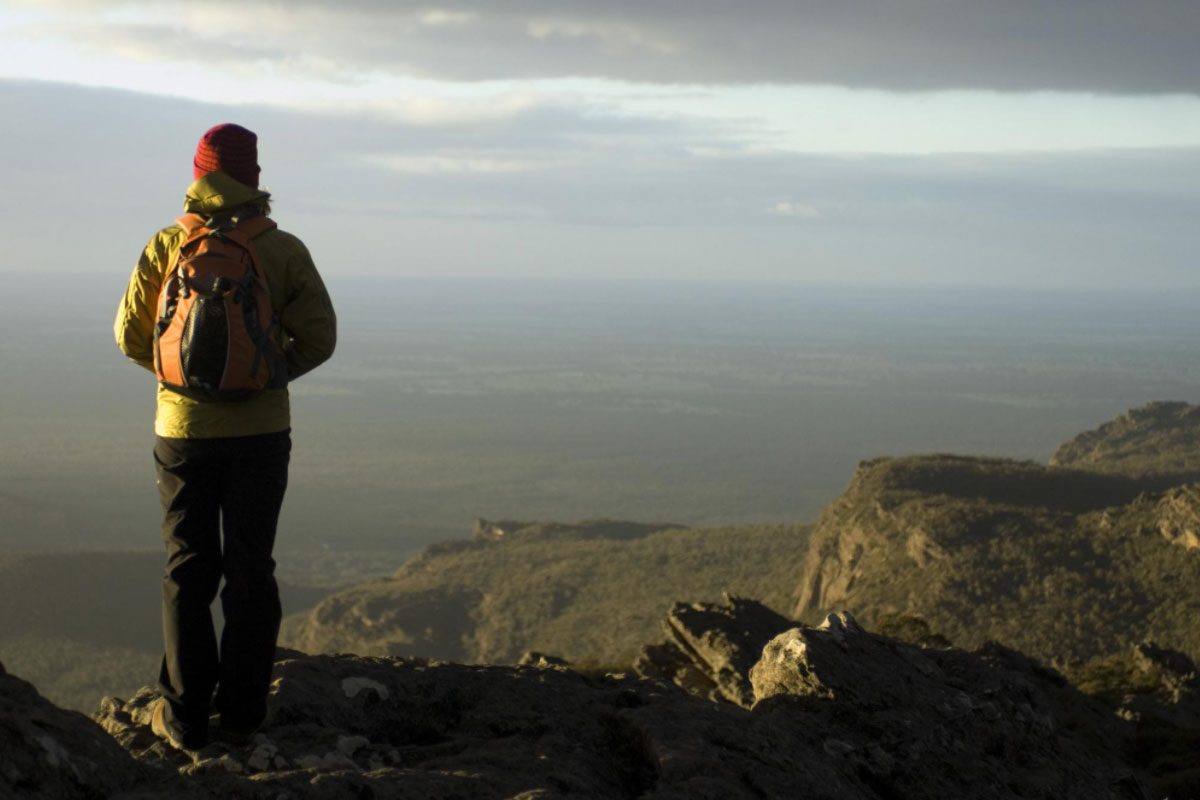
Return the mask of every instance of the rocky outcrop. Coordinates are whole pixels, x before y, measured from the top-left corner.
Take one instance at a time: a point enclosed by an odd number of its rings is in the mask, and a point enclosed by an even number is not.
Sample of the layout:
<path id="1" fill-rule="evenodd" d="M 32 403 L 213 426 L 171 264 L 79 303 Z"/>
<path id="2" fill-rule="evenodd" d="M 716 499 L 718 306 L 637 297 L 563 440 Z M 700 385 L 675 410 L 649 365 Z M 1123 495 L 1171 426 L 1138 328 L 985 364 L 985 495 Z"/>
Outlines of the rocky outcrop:
<path id="1" fill-rule="evenodd" d="M 1159 490 L 1172 486 L 1200 480 L 1200 407 L 1183 402 L 1155 402 L 1127 412 L 1093 430 L 1082 433 L 1060 446 L 1050 460 L 1051 465 L 1077 468 L 1097 472 L 1121 474 L 1142 480 L 1148 488 Z"/>
<path id="2" fill-rule="evenodd" d="M 1157 529 L 1168 542 L 1189 549 L 1200 548 L 1200 487 L 1188 486 L 1171 489 L 1162 495 L 1157 504 Z"/>
<path id="3" fill-rule="evenodd" d="M 1059 677 L 1004 649 L 975 656 L 957 651 L 929 651 L 866 633 L 844 615 L 817 629 L 791 629 L 774 638 L 750 673 L 755 696 L 752 709 L 702 699 L 668 684 L 618 675 L 590 677 L 559 667 L 483 667 L 397 659 L 281 654 L 269 702 L 273 719 L 251 744 L 239 747 L 217 742 L 191 755 L 168 749 L 148 731 L 148 710 L 154 696 L 148 688 L 127 701 L 109 700 L 97 718 L 157 781 L 161 793 L 181 798 L 509 798 L 699 798 L 825 797 L 852 800 L 911 797 L 1138 799 L 1147 797 L 1136 774 L 1114 757 L 1113 726 L 1124 724 L 1100 705 L 1067 688 Z"/>
<path id="4" fill-rule="evenodd" d="M 0 730 L 6 755 L 0 770 L 0 797 L 210 800 L 217 798 L 510 798 L 698 798 L 828 797 L 842 800 L 935 797 L 1149 800 L 1137 765 L 1149 760 L 1128 746 L 1128 731 L 1166 701 L 1190 702 L 1195 671 L 1187 657 L 1147 644 L 1128 653 L 1128 668 L 1148 676 L 1138 710 L 1120 714 L 1069 686 L 1062 676 L 1009 649 L 992 644 L 973 653 L 947 648 L 924 648 L 864 631 L 849 614 L 832 615 L 820 627 L 793 626 L 768 638 L 750 667 L 751 644 L 782 620 L 752 602 L 730 597 L 722 607 L 679 605 L 672 611 L 696 646 L 684 655 L 710 668 L 724 654 L 726 686 L 750 686 L 741 703 L 713 702 L 662 681 L 575 672 L 551 658 L 529 658 L 545 667 L 472 666 L 407 659 L 318 656 L 280 650 L 269 699 L 270 721 L 249 743 L 239 745 L 219 740 L 192 754 L 171 750 L 148 730 L 154 691 L 145 688 L 127 700 L 107 699 L 94 721 L 55 708 L 12 676 L 0 676 Z M 1190 736 L 1191 718 L 1179 717 L 1174 730 Z M 1153 794 L 1178 800 L 1191 796 L 1181 789 Z"/>
<path id="5" fill-rule="evenodd" d="M 725 752 L 719 742 L 750 722 L 749 716 L 712 718 L 709 704 L 677 690 L 623 677 L 588 679 L 566 670 L 505 667 L 477 667 L 407 660 L 289 654 L 277 664 L 270 700 L 272 721 L 248 746 L 235 747 L 217 742 L 192 755 L 165 749 L 148 730 L 148 710 L 154 694 L 148 689 L 128 701 L 107 703 L 99 718 L 104 726 L 144 763 L 173 772 L 216 797 L 263 798 L 293 797 L 454 798 L 646 797 L 753 796 L 741 775 L 752 768 L 753 753 Z M 782 791 L 795 773 L 795 765 L 784 762 L 758 780 L 771 791 Z"/>
<path id="6" fill-rule="evenodd" d="M 1120 475 L 1101 475 L 1007 460 L 946 456 L 923 456 L 861 463 L 845 492 L 824 511 L 811 537 L 792 615 L 810 623 L 844 607 L 871 628 L 886 616 L 911 615 L 922 618 L 956 645 L 975 648 L 993 639 L 1042 659 L 1087 659 L 1118 651 L 1148 636 L 1192 656 L 1200 656 L 1200 621 L 1191 606 L 1195 586 L 1200 584 L 1200 553 L 1186 549 L 1198 541 L 1200 503 L 1194 489 L 1179 488 L 1162 495 L 1144 494 L 1136 480 Z"/>
<path id="7" fill-rule="evenodd" d="M 724 700 L 749 708 L 754 703 L 754 693 L 749 677 L 751 668 L 758 662 L 764 645 L 780 632 L 794 627 L 796 623 L 755 601 L 726 594 L 723 603 L 676 603 L 667 614 L 663 627 L 668 638 L 665 643 L 645 647 L 633 665 L 633 671 L 640 676 L 671 682 L 694 694 L 713 700 Z"/>
<path id="8" fill-rule="evenodd" d="M 1147 641 L 1136 644 L 1117 654 L 1067 666 L 1066 673 L 1071 682 L 1112 709 L 1116 717 L 1127 721 L 1122 751 L 1129 759 L 1146 765 L 1151 774 L 1155 797 L 1178 798 L 1200 797 L 1200 763 L 1196 755 L 1200 750 L 1200 677 L 1193 661 L 1184 654 Z"/>
<path id="9" fill-rule="evenodd" d="M 1111 759 L 1150 766 L 1154 779 L 1154 797 L 1188 798 L 1200 788 L 1200 772 L 1189 769 L 1200 731 L 1193 685 L 1198 683 L 1194 665 L 1185 655 L 1144 642 L 1116 656 L 1075 666 L 1069 674 L 1091 697 L 1076 690 L 1059 674 L 1014 651 L 992 643 L 971 654 L 951 647 L 917 617 L 888 618 L 888 628 L 904 633 L 905 641 L 866 632 L 848 613 L 831 615 L 816 629 L 790 623 L 753 602 L 729 598 L 723 606 L 676 604 L 664 623 L 673 641 L 646 649 L 634 669 L 647 676 L 666 679 L 699 696 L 733 702 L 763 714 L 777 713 L 790 724 L 800 720 L 825 736 L 822 749 L 854 763 L 875 787 L 888 787 L 883 796 L 925 796 L 930 776 L 916 766 L 929 752 L 957 758 L 963 769 L 946 796 L 1007 796 L 1045 796 L 1061 789 L 1056 764 L 1069 762 L 1084 771 L 1097 752 L 1108 752 Z M 727 685 L 748 687 L 749 693 L 725 696 L 717 690 L 710 663 L 721 658 L 675 639 L 682 628 L 688 641 L 723 642 L 734 632 L 758 629 L 758 655 L 742 673 L 731 669 L 724 675 Z M 1112 791 L 1138 797 L 1136 783 L 1127 778 Z M 704 611 L 681 626 L 681 611 Z M 784 623 L 778 635 L 761 635 L 761 630 Z M 998 786 L 996 776 L 1004 774 L 1004 787 Z"/>
<path id="10" fill-rule="evenodd" d="M 770 641 L 751 673 L 756 713 L 774 713 L 785 725 L 803 722 L 825 732 L 824 750 L 844 763 L 854 764 L 865 781 L 889 797 L 1065 797 L 1077 791 L 1074 775 L 1087 775 L 1095 790 L 1111 797 L 1149 797 L 1129 769 L 1110 766 L 1106 775 L 1092 774 L 1097 752 L 1119 753 L 1122 724 L 1098 703 L 1071 688 L 1060 675 L 1009 649 L 991 644 L 972 654 L 952 649 L 925 649 L 866 633 L 849 614 L 832 615 L 818 628 L 793 628 Z M 930 792 L 930 777 L 923 765 L 932 757 L 944 766 L 937 792 Z M 854 724 L 845 724 L 839 717 L 846 708 L 854 708 Z"/>
<path id="11" fill-rule="evenodd" d="M 112 797 L 149 781 L 152 773 L 140 765 L 95 723 L 80 713 L 61 709 L 42 698 L 32 686 L 19 678 L 0 672 L 0 762 L 0 796 L 9 800 L 59 800 Z"/>

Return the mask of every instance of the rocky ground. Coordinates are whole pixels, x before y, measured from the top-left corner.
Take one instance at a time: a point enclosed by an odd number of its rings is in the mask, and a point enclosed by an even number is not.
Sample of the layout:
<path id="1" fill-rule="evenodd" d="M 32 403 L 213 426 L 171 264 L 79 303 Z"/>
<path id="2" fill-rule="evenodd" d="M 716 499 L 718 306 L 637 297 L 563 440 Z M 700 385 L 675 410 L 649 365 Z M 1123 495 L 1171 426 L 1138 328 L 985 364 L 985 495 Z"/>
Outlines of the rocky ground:
<path id="1" fill-rule="evenodd" d="M 191 755 L 168 749 L 148 731 L 151 690 L 105 704 L 95 721 L 53 708 L 15 678 L 3 682 L 5 747 L 16 767 L 5 771 L 0 795 L 15 798 L 76 797 L 279 798 L 754 798 L 813 797 L 845 800 L 911 797 L 1040 798 L 1149 798 L 1142 776 L 1112 755 L 1119 750 L 1118 718 L 1100 703 L 1073 691 L 1061 677 L 1002 647 L 978 653 L 928 649 L 867 633 L 845 614 L 817 628 L 791 628 L 770 639 L 748 674 L 751 693 L 739 704 L 706 700 L 664 681 L 621 675 L 587 676 L 563 667 L 483 667 L 397 659 L 281 653 L 271 696 L 272 722 L 246 747 L 215 743 Z"/>
<path id="2" fill-rule="evenodd" d="M 812 704 L 814 708 L 837 714 L 852 707 L 869 735 L 858 737 L 859 745 L 874 753 L 894 751 L 899 746 L 942 748 L 920 737 L 939 727 L 923 718 L 935 696 L 947 687 L 910 675 L 914 664 L 920 673 L 951 677 L 958 689 L 984 686 L 988 714 L 999 722 L 992 745 L 1019 740 L 1002 720 L 1025 716 L 1029 708 L 1082 737 L 1090 750 L 1108 752 L 1111 760 L 1124 762 L 1131 770 L 1150 775 L 1153 797 L 1174 800 L 1200 797 L 1200 678 L 1195 664 L 1184 654 L 1144 641 L 1112 655 L 1066 666 L 1064 675 L 992 642 L 971 654 L 953 648 L 923 620 L 907 615 L 885 620 L 886 636 L 867 635 L 846 615 L 830 616 L 823 627 L 831 631 L 836 650 L 821 633 L 789 621 L 753 600 L 727 597 L 724 603 L 676 603 L 663 622 L 665 643 L 645 647 L 634 668 L 639 675 L 672 682 L 694 694 L 759 709 L 768 695 L 804 704 L 818 696 L 834 702 Z M 804 650 L 805 668 L 778 673 L 774 665 L 787 662 L 789 650 Z M 964 769 L 974 771 L 982 763 L 977 753 L 965 752 Z M 911 784 L 899 790 L 898 797 L 923 797 L 921 786 Z M 1019 707 L 996 711 L 1015 692 Z M 954 732 L 964 742 L 980 732 L 973 729 Z M 1029 763 L 1027 756 L 1008 753 L 1019 764 Z M 947 701 L 972 705 L 968 695 Z M 815 655 L 812 647 L 824 645 L 826 651 Z"/>
<path id="3" fill-rule="evenodd" d="M 755 601 L 728 597 L 724 603 L 676 604 L 662 624 L 669 641 L 645 648 L 634 675 L 578 672 L 554 657 L 530 655 L 527 666 L 475 666 L 407 659 L 280 653 L 270 697 L 271 721 L 250 744 L 239 746 L 217 740 L 199 752 L 172 751 L 148 730 L 154 691 L 146 688 L 127 700 L 107 699 L 94 720 L 55 707 L 14 676 L 0 674 L 0 798 L 114 798 L 118 800 L 238 798 L 766 798 L 812 797 L 851 800 L 940 797 L 1189 799 L 1200 794 L 1194 754 L 1200 747 L 1200 704 L 1196 666 L 1186 655 L 1148 643 L 1070 668 L 1067 676 L 996 643 L 968 652 L 950 647 L 918 619 L 891 620 L 889 628 L 911 641 L 867 632 L 848 614 L 832 615 L 816 628 L 792 623 Z"/>

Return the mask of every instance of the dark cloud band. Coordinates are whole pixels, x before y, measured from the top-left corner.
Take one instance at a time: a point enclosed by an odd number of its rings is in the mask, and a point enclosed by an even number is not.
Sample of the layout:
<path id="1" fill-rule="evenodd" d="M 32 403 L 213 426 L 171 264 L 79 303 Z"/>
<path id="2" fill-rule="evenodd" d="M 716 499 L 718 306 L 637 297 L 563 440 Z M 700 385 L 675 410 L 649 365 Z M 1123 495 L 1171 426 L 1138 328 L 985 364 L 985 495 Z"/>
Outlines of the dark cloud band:
<path id="1" fill-rule="evenodd" d="M 150 49 L 159 57 L 210 58 L 216 46 L 225 64 L 240 60 L 252 70 L 272 65 L 289 70 L 326 69 L 342 80 L 362 71 L 464 80 L 589 77 L 656 83 L 715 84 L 752 83 L 822 84 L 903 91 L 966 89 L 1010 91 L 1052 90 L 1126 94 L 1198 93 L 1200 85 L 1200 4 L 1194 0 L 741 0 L 516 0 L 493 4 L 475 0 L 298 0 L 288 4 L 251 6 L 226 0 L 206 2 L 203 31 L 168 17 L 169 37 L 163 33 L 165 3 L 152 6 L 159 27 L 139 26 L 125 13 L 119 26 L 73 14 L 71 39 L 90 38 L 93 46 Z M 88 10 L 130 2 L 101 1 Z M 170 40 L 169 53 L 154 45 Z"/>
<path id="2" fill-rule="evenodd" d="M 964 88 L 1006 90 L 1071 90 L 1122 93 L 1196 93 L 1200 84 L 1200 4 L 1190 0 L 1055 0 L 870 0 L 866 2 L 829 2 L 825 0 L 678 1 L 524 0 L 495 4 L 449 0 L 430 13 L 428 3 L 351 0 L 335 4 L 345 27 L 328 40 L 345 58 L 358 56 L 385 68 L 392 64 L 416 65 L 431 75 L 465 79 L 585 76 L 668 83 L 815 83 L 900 90 Z M 309 8 L 334 8 L 327 0 L 305 0 Z"/>

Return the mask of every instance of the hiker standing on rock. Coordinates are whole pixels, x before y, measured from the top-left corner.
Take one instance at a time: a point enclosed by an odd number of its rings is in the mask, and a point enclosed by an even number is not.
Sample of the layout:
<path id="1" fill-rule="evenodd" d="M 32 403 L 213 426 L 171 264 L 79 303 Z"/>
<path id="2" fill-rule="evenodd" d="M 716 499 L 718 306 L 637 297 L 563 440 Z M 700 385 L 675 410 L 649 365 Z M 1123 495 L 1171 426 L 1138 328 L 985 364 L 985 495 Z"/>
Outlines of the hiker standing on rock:
<path id="1" fill-rule="evenodd" d="M 328 359 L 335 348 L 336 319 L 329 296 L 305 246 L 270 220 L 269 193 L 260 190 L 256 134 L 240 126 L 225 123 L 208 130 L 201 139 L 194 158 L 194 183 L 187 189 L 184 216 L 151 238 L 132 274 L 115 322 L 116 343 L 130 359 L 156 374 L 158 381 L 154 455 L 164 519 L 163 627 L 165 648 L 159 681 L 163 698 L 153 710 L 153 731 L 178 749 L 196 749 L 208 742 L 210 706 L 220 714 L 220 732 L 231 739 L 247 739 L 263 724 L 281 612 L 272 554 L 278 517 L 286 488 L 291 441 L 288 384 Z M 210 609 L 223 577 L 221 600 L 225 623 L 218 642 Z"/>

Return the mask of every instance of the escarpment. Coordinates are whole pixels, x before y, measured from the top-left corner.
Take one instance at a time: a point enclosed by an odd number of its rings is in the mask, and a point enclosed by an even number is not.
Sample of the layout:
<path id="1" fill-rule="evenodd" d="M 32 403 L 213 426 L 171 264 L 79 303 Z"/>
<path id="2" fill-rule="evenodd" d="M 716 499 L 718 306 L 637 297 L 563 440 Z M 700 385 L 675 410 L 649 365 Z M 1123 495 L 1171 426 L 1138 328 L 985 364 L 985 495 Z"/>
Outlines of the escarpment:
<path id="1" fill-rule="evenodd" d="M 1161 489 L 1185 483 L 1200 481 L 1200 406 L 1176 402 L 1156 402 L 1131 410 L 1091 430 L 1081 433 L 1059 447 L 1049 461 L 1052 466 L 1068 467 L 1101 473 L 1120 474 L 1139 479 L 1147 488 Z"/>
<path id="2" fill-rule="evenodd" d="M 864 462 L 841 497 L 823 512 L 811 537 L 792 612 L 797 618 L 813 620 L 832 610 L 846 607 L 870 625 L 885 615 L 910 614 L 921 617 L 958 644 L 975 647 L 993 639 L 1044 659 L 1085 659 L 1108 653 L 1150 636 L 1195 657 L 1200 654 L 1200 623 L 1193 587 L 1200 584 L 1200 495 L 1193 487 L 1176 487 L 1161 493 L 1146 492 L 1135 478 L 1004 460 L 945 456 L 924 456 Z"/>

